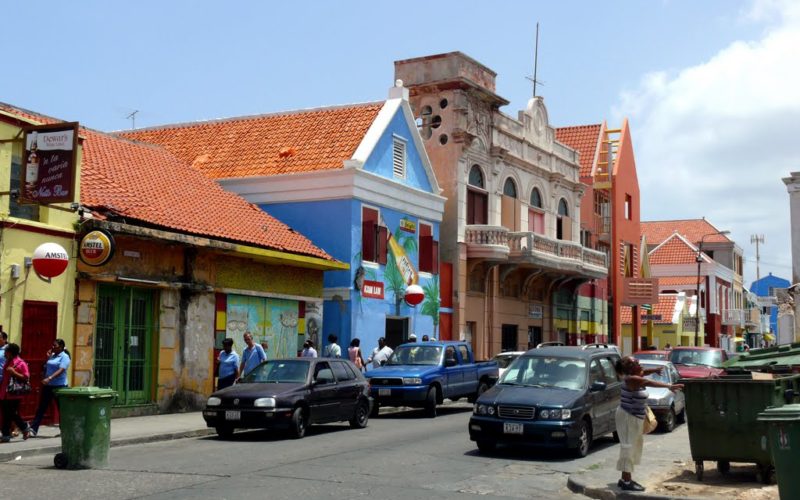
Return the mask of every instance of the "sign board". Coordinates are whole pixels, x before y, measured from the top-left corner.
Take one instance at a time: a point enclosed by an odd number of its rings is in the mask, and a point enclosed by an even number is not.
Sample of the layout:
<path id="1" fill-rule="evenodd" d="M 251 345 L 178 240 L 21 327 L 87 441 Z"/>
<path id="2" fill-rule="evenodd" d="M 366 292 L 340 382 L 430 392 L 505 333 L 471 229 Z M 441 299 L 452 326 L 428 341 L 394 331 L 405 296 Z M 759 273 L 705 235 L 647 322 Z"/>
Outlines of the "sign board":
<path id="1" fill-rule="evenodd" d="M 530 319 L 543 319 L 543 306 L 539 304 L 529 304 L 529 310 L 528 315 Z"/>
<path id="2" fill-rule="evenodd" d="M 411 233 L 416 233 L 416 223 L 407 219 L 403 218 L 399 222 L 399 228 L 403 231 Z"/>
<path id="3" fill-rule="evenodd" d="M 654 304 L 658 303 L 658 278 L 641 278 L 625 277 L 623 284 L 623 297 L 622 304 L 632 306 L 637 305 Z"/>
<path id="4" fill-rule="evenodd" d="M 19 195 L 19 203 L 36 204 L 69 203 L 75 201 L 75 181 L 77 168 L 78 122 L 26 127 L 24 139 L 25 149 L 23 159 L 25 164 L 21 174 L 21 189 Z"/>
<path id="5" fill-rule="evenodd" d="M 642 315 L 641 316 L 642 320 L 647 321 L 662 321 L 662 315 L 660 314 L 644 314 Z"/>
<path id="6" fill-rule="evenodd" d="M 361 293 L 364 298 L 384 299 L 384 283 L 377 281 L 365 280 L 362 288 Z"/>
<path id="7" fill-rule="evenodd" d="M 696 318 L 692 317 L 685 317 L 683 320 L 682 329 L 685 331 L 694 331 L 696 326 L 697 322 Z"/>
<path id="8" fill-rule="evenodd" d="M 112 235 L 106 231 L 98 230 L 93 230 L 85 235 L 81 240 L 80 245 L 79 254 L 81 261 L 90 266 L 100 266 L 106 263 L 113 256 L 115 248 L 115 243 Z"/>

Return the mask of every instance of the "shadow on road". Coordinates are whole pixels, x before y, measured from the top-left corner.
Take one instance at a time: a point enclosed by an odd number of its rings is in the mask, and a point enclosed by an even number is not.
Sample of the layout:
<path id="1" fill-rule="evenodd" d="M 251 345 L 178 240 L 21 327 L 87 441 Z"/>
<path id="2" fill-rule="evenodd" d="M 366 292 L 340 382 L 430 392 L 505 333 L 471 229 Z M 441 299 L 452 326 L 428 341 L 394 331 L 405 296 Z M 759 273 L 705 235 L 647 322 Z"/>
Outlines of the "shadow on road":
<path id="1" fill-rule="evenodd" d="M 287 430 L 277 429 L 243 429 L 235 432 L 231 438 L 224 440 L 215 435 L 206 436 L 200 439 L 213 441 L 216 440 L 222 441 L 243 442 L 254 441 L 263 442 L 269 442 L 292 441 L 293 439 Z M 309 426 L 306 432 L 305 438 L 309 438 L 315 436 L 336 433 L 343 431 L 352 430 L 347 422 L 337 424 L 316 424 Z"/>
<path id="2" fill-rule="evenodd" d="M 498 445 L 496 449 L 490 453 L 480 453 L 476 446 L 473 450 L 468 451 L 463 455 L 470 456 L 476 456 L 491 457 L 524 461 L 531 461 L 560 462 L 571 461 L 576 459 L 571 450 L 565 449 L 558 449 L 538 447 L 531 445 Z M 587 457 L 588 459 L 594 454 L 616 445 L 611 436 L 598 438 L 594 443 Z"/>

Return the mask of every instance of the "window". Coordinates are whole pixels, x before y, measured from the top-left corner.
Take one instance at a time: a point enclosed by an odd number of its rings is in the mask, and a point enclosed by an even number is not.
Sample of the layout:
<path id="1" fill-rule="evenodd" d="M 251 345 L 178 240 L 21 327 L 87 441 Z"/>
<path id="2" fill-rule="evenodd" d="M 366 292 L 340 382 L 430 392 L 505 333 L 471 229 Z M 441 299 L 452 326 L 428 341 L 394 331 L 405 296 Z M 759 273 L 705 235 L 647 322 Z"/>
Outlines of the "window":
<path id="1" fill-rule="evenodd" d="M 345 363 L 341 362 L 332 362 L 331 365 L 333 372 L 336 377 L 337 381 L 347 381 L 352 380 L 356 377 L 346 369 Z"/>
<path id="2" fill-rule="evenodd" d="M 560 240 L 572 240 L 571 231 L 572 223 L 569 214 L 569 209 L 565 199 L 561 198 L 558 205 L 558 213 L 556 229 L 556 237 Z"/>
<path id="3" fill-rule="evenodd" d="M 534 188 L 531 193 L 530 201 L 530 205 L 533 207 L 542 209 L 542 202 L 541 195 L 538 189 Z"/>
<path id="4" fill-rule="evenodd" d="M 488 195 L 485 190 L 485 185 L 483 173 L 478 165 L 473 165 L 469 173 L 467 195 L 467 225 L 483 225 L 488 223 Z"/>
<path id="5" fill-rule="evenodd" d="M 501 330 L 501 351 L 513 351 L 518 349 L 518 329 L 517 325 L 513 325 L 503 324 Z"/>
<path id="6" fill-rule="evenodd" d="M 605 379 L 606 383 L 610 385 L 619 381 L 618 374 L 614 367 L 614 363 L 608 358 L 601 358 L 600 363 L 603 369 L 605 375 Z"/>
<path id="7" fill-rule="evenodd" d="M 419 225 L 419 268 L 420 272 L 426 272 L 434 274 L 438 274 L 438 266 L 439 242 L 433 239 L 432 225 L 420 222 Z"/>
<path id="8" fill-rule="evenodd" d="M 9 196 L 9 216 L 36 221 L 39 221 L 39 205 L 33 204 L 20 204 L 15 196 Z M 16 145 L 12 154 L 10 178 L 10 190 L 20 192 L 22 188 L 21 182 L 22 168 L 22 160 L 17 148 L 22 148 Z"/>
<path id="9" fill-rule="evenodd" d="M 333 372 L 327 362 L 323 362 L 317 364 L 315 368 L 315 373 L 314 380 L 320 385 L 324 384 L 328 384 L 335 383 L 335 380 L 333 376 Z"/>
<path id="10" fill-rule="evenodd" d="M 507 178 L 504 184 L 503 194 L 512 198 L 517 198 L 517 191 L 516 186 L 514 182 L 511 178 Z"/>
<path id="11" fill-rule="evenodd" d="M 536 188 L 534 188 L 531 193 L 530 200 L 530 206 L 528 216 L 528 231 L 543 235 L 545 231 L 544 226 L 544 214 L 542 210 L 542 201 L 540 191 Z"/>
<path id="12" fill-rule="evenodd" d="M 393 143 L 393 172 L 395 177 L 405 178 L 406 174 L 406 143 L 402 139 L 394 138 Z"/>
<path id="13" fill-rule="evenodd" d="M 380 264 L 386 264 L 387 254 L 388 232 L 387 228 L 379 224 L 380 219 L 379 210 L 364 206 L 362 209 L 362 261 L 373 262 Z"/>
<path id="14" fill-rule="evenodd" d="M 517 198 L 517 188 L 512 178 L 507 178 L 504 183 L 503 190 L 503 195 L 501 199 L 501 224 L 505 227 L 512 231 L 519 231 L 521 220 L 521 202 Z"/>
<path id="15" fill-rule="evenodd" d="M 626 193 L 625 197 L 624 214 L 625 219 L 628 220 L 632 220 L 632 197 Z"/>
<path id="16" fill-rule="evenodd" d="M 600 365 L 599 361 L 596 359 L 591 362 L 590 368 L 590 383 L 601 382 L 605 382 L 605 375 L 601 366 Z"/>
<path id="17" fill-rule="evenodd" d="M 471 363 L 472 361 L 470 358 L 468 348 L 464 345 L 459 345 L 458 348 L 459 351 L 462 359 L 465 363 Z"/>

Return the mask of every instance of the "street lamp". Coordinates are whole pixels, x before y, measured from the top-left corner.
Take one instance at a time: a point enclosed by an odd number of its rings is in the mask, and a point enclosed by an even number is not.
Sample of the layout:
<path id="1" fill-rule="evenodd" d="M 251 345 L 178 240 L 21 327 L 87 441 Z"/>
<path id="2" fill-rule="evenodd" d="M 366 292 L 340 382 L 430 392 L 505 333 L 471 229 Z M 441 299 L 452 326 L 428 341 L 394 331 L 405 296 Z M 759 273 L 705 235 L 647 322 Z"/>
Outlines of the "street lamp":
<path id="1" fill-rule="evenodd" d="M 724 230 L 703 235 L 701 238 L 696 256 L 697 268 L 697 277 L 696 300 L 696 313 L 695 336 L 695 346 L 701 346 L 699 334 L 700 314 L 700 278 L 702 258 L 702 251 L 704 240 L 707 236 L 720 235 L 725 235 L 730 234 L 730 230 Z M 705 338 L 705 331 L 704 336 Z"/>

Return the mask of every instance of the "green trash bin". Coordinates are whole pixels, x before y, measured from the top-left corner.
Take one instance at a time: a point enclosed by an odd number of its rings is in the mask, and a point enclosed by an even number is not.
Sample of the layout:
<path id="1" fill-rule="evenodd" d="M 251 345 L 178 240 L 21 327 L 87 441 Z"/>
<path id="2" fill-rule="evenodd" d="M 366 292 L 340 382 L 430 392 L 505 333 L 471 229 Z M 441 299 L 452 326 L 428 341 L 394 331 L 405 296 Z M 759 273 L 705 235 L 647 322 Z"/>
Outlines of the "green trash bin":
<path id="1" fill-rule="evenodd" d="M 56 392 L 59 404 L 62 452 L 55 455 L 54 461 L 55 467 L 72 469 L 101 467 L 107 464 L 108 452 L 110 445 L 110 419 L 112 402 L 116 396 L 115 390 L 94 387 L 75 387 L 62 389 Z"/>
<path id="2" fill-rule="evenodd" d="M 780 407 L 770 408 L 759 414 L 758 420 L 767 424 L 769 431 L 769 443 L 778 483 L 780 500 L 793 500 L 800 499 L 800 475 L 797 466 L 800 461 L 800 404 L 792 404 Z"/>

